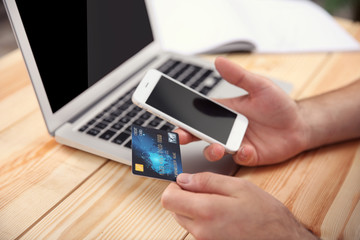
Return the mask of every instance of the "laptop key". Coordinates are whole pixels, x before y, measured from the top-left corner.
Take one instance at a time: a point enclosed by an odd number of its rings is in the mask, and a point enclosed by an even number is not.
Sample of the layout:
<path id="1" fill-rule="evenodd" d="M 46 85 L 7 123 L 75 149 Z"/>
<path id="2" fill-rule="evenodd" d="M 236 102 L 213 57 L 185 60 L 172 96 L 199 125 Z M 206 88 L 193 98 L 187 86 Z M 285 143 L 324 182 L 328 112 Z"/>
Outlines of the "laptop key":
<path id="1" fill-rule="evenodd" d="M 167 131 L 171 131 L 176 127 L 173 125 L 168 123 L 164 125 L 159 129 L 162 130 Z"/>
<path id="2" fill-rule="evenodd" d="M 139 117 L 145 120 L 149 119 L 152 115 L 151 113 L 147 112 L 144 113 Z"/>
<path id="3" fill-rule="evenodd" d="M 190 87 L 194 89 L 198 87 L 213 71 L 211 70 L 206 70 L 205 72 L 201 74 L 198 78 Z"/>
<path id="4" fill-rule="evenodd" d="M 117 117 L 121 115 L 123 111 L 119 110 L 116 110 L 114 111 L 109 114 L 113 117 Z"/>
<path id="5" fill-rule="evenodd" d="M 120 105 L 118 108 L 118 110 L 125 111 L 123 110 L 129 109 L 127 108 L 131 105 L 127 104 L 123 103 L 125 104 Z"/>
<path id="6" fill-rule="evenodd" d="M 101 139 L 108 140 L 114 135 L 115 135 L 116 132 L 109 130 L 106 131 L 101 135 L 100 136 Z"/>
<path id="7" fill-rule="evenodd" d="M 103 116 L 105 115 L 102 113 L 98 114 L 95 118 L 96 119 L 98 119 L 102 117 Z"/>
<path id="8" fill-rule="evenodd" d="M 124 124 L 129 122 L 131 119 L 131 118 L 124 116 L 126 117 L 121 118 L 119 121 L 119 122 L 124 123 Z"/>
<path id="9" fill-rule="evenodd" d="M 130 112 L 129 113 L 128 111 L 127 116 L 132 117 L 136 116 L 138 113 L 139 112 L 133 111 Z"/>
<path id="10" fill-rule="evenodd" d="M 125 142 L 125 140 L 131 135 L 128 133 L 125 132 L 121 133 L 116 137 L 114 139 L 112 142 L 113 142 L 120 145 L 121 144 Z"/>
<path id="11" fill-rule="evenodd" d="M 183 84 L 187 84 L 201 69 L 202 68 L 192 65 L 189 68 L 188 74 L 185 78 L 181 79 L 181 81 Z"/>
<path id="12" fill-rule="evenodd" d="M 205 86 L 205 87 L 202 88 L 199 92 L 205 95 L 206 95 L 210 92 L 212 88 L 210 87 Z"/>
<path id="13" fill-rule="evenodd" d="M 124 146 L 131 149 L 131 145 L 132 143 L 131 138 Z"/>
<path id="14" fill-rule="evenodd" d="M 143 109 L 137 106 L 135 106 L 133 110 L 139 112 Z"/>
<path id="15" fill-rule="evenodd" d="M 94 119 L 90 120 L 87 124 L 87 125 L 91 125 L 95 123 L 96 121 L 97 120 Z"/>
<path id="16" fill-rule="evenodd" d="M 89 129 L 91 130 L 87 131 L 87 134 L 94 136 L 97 136 L 95 135 L 99 134 L 100 130 L 93 128 L 94 129 Z"/>
<path id="17" fill-rule="evenodd" d="M 116 123 L 112 125 L 111 128 L 112 128 L 116 130 L 120 130 L 124 125 L 120 123 Z"/>
<path id="18" fill-rule="evenodd" d="M 88 127 L 88 125 L 86 125 L 82 126 L 79 130 L 80 132 L 84 132 Z"/>
<path id="19" fill-rule="evenodd" d="M 101 129 L 103 129 L 107 127 L 107 123 L 101 122 L 102 123 L 98 123 L 95 127 Z"/>
<path id="20" fill-rule="evenodd" d="M 160 68 L 158 68 L 159 71 L 164 73 L 167 74 L 179 64 L 181 62 L 171 59 L 170 59 L 164 63 Z"/>
<path id="21" fill-rule="evenodd" d="M 145 121 L 141 119 L 137 119 L 138 120 L 134 121 L 134 124 L 137 125 L 141 126 Z"/>
<path id="22" fill-rule="evenodd" d="M 106 117 L 102 120 L 109 123 L 110 123 L 114 121 L 115 119 L 115 117 L 109 116 Z"/>
<path id="23" fill-rule="evenodd" d="M 151 121 L 148 125 L 152 126 L 150 127 L 155 127 L 159 125 L 161 121 L 159 121 L 155 119 Z"/>

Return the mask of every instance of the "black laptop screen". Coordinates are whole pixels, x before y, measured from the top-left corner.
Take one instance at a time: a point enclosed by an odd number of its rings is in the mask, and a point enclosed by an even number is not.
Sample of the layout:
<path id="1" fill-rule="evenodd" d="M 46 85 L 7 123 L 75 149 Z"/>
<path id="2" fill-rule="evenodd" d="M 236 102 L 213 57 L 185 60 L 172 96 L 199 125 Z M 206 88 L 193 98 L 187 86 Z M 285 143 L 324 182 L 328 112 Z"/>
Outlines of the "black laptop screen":
<path id="1" fill-rule="evenodd" d="M 117 0 L 99 0 L 87 1 L 81 0 L 66 2 L 38 0 L 39 1 L 16 0 L 22 21 L 27 35 L 53 112 L 55 112 L 117 67 L 152 42 L 153 38 L 144 0 L 121 1 Z"/>

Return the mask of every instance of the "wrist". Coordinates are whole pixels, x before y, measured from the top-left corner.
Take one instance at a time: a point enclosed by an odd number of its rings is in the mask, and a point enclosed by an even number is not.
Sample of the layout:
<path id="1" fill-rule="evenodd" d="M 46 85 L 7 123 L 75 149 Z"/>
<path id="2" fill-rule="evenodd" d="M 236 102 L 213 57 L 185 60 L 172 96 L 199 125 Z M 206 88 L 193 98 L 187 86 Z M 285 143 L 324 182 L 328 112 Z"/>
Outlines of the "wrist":
<path id="1" fill-rule="evenodd" d="M 306 150 L 341 141 L 353 139 L 360 137 L 360 119 L 359 115 L 360 99 L 359 91 L 360 87 L 360 80 L 349 85 L 339 89 L 322 94 L 297 101 L 299 117 L 301 118 L 304 134 L 304 150 Z"/>
<path id="2" fill-rule="evenodd" d="M 304 151 L 312 149 L 328 143 L 331 135 L 332 128 L 328 124 L 332 116 L 327 114 L 327 112 L 322 109 L 324 106 L 311 99 L 305 99 L 297 102 L 298 106 L 299 116 L 301 120 L 302 142 L 302 151 Z"/>
<path id="3" fill-rule="evenodd" d="M 300 152 L 305 151 L 312 148 L 313 143 L 312 140 L 313 139 L 312 135 L 313 131 L 312 130 L 312 126 L 309 121 L 309 114 L 307 106 L 303 106 L 306 105 L 303 101 L 296 101 L 298 110 L 299 121 L 300 123 L 299 132 Z"/>

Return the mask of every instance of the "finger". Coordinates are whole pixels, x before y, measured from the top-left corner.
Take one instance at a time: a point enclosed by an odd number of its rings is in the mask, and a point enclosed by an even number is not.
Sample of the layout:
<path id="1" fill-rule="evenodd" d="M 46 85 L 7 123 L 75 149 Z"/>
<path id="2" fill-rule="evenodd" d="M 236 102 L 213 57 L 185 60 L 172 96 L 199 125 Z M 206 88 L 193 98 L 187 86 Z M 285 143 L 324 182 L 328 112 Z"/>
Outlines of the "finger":
<path id="1" fill-rule="evenodd" d="M 256 151 L 253 145 L 247 144 L 243 144 L 240 148 L 233 156 L 234 161 L 238 164 L 240 165 L 247 166 L 256 166 L 261 164 L 258 160 L 258 156 Z"/>
<path id="2" fill-rule="evenodd" d="M 180 144 L 184 145 L 190 143 L 190 142 L 199 141 L 199 139 L 190 133 L 183 129 L 179 128 L 173 131 L 176 132 L 179 136 L 179 140 Z"/>
<path id="3" fill-rule="evenodd" d="M 259 90 L 267 86 L 267 81 L 262 77 L 258 75 L 252 73 L 246 70 L 232 62 L 222 57 L 218 57 L 215 61 L 216 68 L 222 77 L 230 83 L 234 85 L 244 89 L 250 94 Z"/>
<path id="4" fill-rule="evenodd" d="M 227 196 L 235 196 L 236 192 L 239 192 L 239 186 L 241 186 L 242 179 L 218 174 L 210 173 L 201 173 L 193 174 L 181 173 L 177 178 L 177 183 L 185 190 L 198 193 L 205 193 L 222 195 Z"/>
<path id="5" fill-rule="evenodd" d="M 225 153 L 225 148 L 223 147 L 219 144 L 214 143 L 208 146 L 204 149 L 204 155 L 206 158 L 208 160 L 212 162 L 217 161 L 224 157 Z"/>

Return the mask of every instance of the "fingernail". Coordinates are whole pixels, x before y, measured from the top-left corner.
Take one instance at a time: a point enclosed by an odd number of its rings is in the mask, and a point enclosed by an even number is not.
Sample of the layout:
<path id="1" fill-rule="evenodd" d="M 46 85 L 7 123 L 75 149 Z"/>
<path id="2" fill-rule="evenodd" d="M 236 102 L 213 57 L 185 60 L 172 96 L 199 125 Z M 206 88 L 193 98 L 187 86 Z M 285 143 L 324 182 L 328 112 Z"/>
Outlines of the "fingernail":
<path id="1" fill-rule="evenodd" d="M 240 151 L 240 161 L 244 162 L 248 162 L 249 160 L 248 156 L 245 150 L 245 147 L 243 146 L 241 146 Z"/>
<path id="2" fill-rule="evenodd" d="M 182 173 L 176 177 L 178 178 L 176 179 L 177 183 L 182 184 L 188 184 L 190 182 L 192 174 L 184 173 Z"/>
<path id="3" fill-rule="evenodd" d="M 215 148 L 211 148 L 209 153 L 209 157 L 208 160 L 210 161 L 214 161 L 212 160 L 217 159 L 216 156 L 214 149 Z"/>

